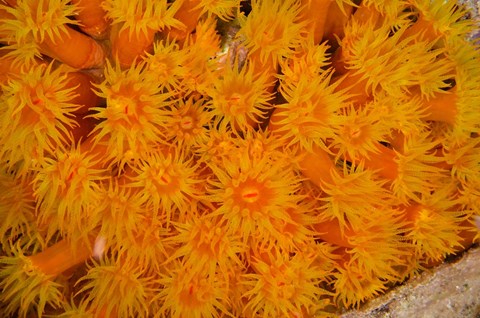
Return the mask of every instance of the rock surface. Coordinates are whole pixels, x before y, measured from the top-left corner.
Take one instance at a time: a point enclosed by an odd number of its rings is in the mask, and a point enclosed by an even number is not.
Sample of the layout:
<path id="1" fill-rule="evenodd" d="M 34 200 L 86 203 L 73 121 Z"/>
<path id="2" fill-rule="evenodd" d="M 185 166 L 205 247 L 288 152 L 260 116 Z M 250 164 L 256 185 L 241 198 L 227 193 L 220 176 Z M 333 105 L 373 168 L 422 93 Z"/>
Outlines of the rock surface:
<path id="1" fill-rule="evenodd" d="M 341 318 L 465 318 L 480 318 L 480 247 L 476 246 L 467 251 L 457 260 L 445 263 L 430 271 L 425 272 L 403 285 L 393 289 L 388 293 L 372 301 L 359 310 L 355 310 L 341 315 Z"/>

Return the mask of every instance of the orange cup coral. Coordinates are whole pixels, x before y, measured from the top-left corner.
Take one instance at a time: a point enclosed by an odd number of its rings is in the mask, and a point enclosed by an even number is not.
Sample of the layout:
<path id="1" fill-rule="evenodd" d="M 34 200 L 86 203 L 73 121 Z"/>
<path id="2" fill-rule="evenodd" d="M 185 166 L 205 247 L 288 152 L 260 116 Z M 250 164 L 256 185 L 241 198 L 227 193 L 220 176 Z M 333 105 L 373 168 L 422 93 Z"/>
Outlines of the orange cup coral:
<path id="1" fill-rule="evenodd" d="M 0 312 L 7 317 L 47 316 L 66 317 L 331 317 L 346 308 L 356 307 L 425 269 L 470 246 L 480 238 L 475 222 L 480 214 L 480 47 L 467 38 L 476 28 L 466 9 L 455 1 L 431 0 L 374 1 L 328 0 L 177 0 L 173 1 L 127 0 L 10 0 L 0 2 L 0 266 Z"/>

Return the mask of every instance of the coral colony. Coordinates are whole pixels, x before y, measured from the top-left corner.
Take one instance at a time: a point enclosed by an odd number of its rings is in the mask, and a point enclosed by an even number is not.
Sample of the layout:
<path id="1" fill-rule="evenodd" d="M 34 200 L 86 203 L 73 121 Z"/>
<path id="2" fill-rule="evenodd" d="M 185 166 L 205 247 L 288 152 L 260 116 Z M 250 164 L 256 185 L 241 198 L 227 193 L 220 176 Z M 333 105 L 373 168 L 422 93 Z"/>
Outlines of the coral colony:
<path id="1" fill-rule="evenodd" d="M 476 29 L 465 8 L 453 1 L 433 0 L 176 0 L 1 0 L 0 11 L 0 188 L 0 312 L 4 317 L 330 317 L 345 309 L 356 307 L 417 273 L 442 262 L 446 256 L 463 251 L 480 238 L 475 222 L 480 213 L 480 49 L 468 37 Z"/>

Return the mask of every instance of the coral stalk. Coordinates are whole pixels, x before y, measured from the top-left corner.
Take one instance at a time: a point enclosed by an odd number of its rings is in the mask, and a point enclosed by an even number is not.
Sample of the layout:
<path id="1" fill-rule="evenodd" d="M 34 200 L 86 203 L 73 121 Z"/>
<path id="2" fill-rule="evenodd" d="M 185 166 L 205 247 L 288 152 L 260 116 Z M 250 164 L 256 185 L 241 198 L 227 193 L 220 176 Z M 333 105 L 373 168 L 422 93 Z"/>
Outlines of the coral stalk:
<path id="1" fill-rule="evenodd" d="M 75 90 L 75 97 L 70 101 L 74 104 L 80 106 L 77 110 L 72 113 L 76 114 L 83 114 L 87 113 L 90 107 L 94 107 L 99 105 L 101 98 L 93 91 L 95 80 L 93 77 L 86 73 L 82 72 L 68 72 L 66 75 L 67 87 L 73 87 Z"/>
<path id="2" fill-rule="evenodd" d="M 369 154 L 369 158 L 364 158 L 365 162 L 365 166 L 370 169 L 378 171 L 380 175 L 388 180 L 395 180 L 398 176 L 398 166 L 396 162 L 397 157 L 394 150 L 382 145 L 383 144 L 378 144 L 376 151 Z"/>
<path id="3" fill-rule="evenodd" d="M 17 0 L 3 0 L 4 2 L 13 7 L 17 5 Z"/>
<path id="4" fill-rule="evenodd" d="M 80 23 L 80 27 L 83 31 L 91 36 L 96 39 L 102 39 L 106 36 L 110 23 L 106 18 L 106 14 L 105 10 L 101 7 L 102 0 L 72 0 L 72 3 L 78 7 L 78 14 L 76 17 Z"/>
<path id="5" fill-rule="evenodd" d="M 60 37 L 53 38 L 45 37 L 45 40 L 39 43 L 39 46 L 42 52 L 67 64 L 75 68 L 85 69 L 103 66 L 105 55 L 103 48 L 91 38 L 69 27 L 65 27 L 64 34 Z"/>
<path id="6" fill-rule="evenodd" d="M 62 239 L 62 240 L 47 248 L 41 252 L 27 257 L 32 261 L 33 265 L 43 272 L 46 275 L 54 277 L 73 267 L 86 261 L 92 254 L 93 240 L 91 240 L 87 243 L 83 242 L 76 244 L 67 239 Z"/>
<path id="7" fill-rule="evenodd" d="M 324 34 L 323 39 L 327 39 L 331 43 L 335 43 L 338 38 L 342 38 L 344 35 L 344 27 L 351 16 L 353 9 L 353 4 L 345 3 L 339 4 L 337 0 L 336 2 L 330 5 L 327 15 L 328 18 L 325 24 L 324 29 Z M 339 0 L 342 2 L 345 0 Z"/>
<path id="8" fill-rule="evenodd" d="M 151 28 L 146 28 L 145 32 L 135 32 L 132 30 L 115 25 L 112 28 L 110 39 L 112 44 L 112 54 L 114 58 L 118 59 L 118 63 L 125 68 L 131 66 L 135 60 L 140 61 L 142 56 L 149 52 L 153 49 L 153 43 L 155 34 L 157 31 Z"/>
<path id="9" fill-rule="evenodd" d="M 183 25 L 179 28 L 174 28 L 168 31 L 168 35 L 173 38 L 179 41 L 183 42 L 193 31 L 197 25 L 197 24 L 202 12 L 202 8 L 199 6 L 202 1 L 200 0 L 184 0 L 181 5 L 177 12 L 175 13 L 174 18 L 180 21 Z"/>
<path id="10" fill-rule="evenodd" d="M 325 30 L 329 23 L 335 21 L 335 19 L 331 19 L 329 18 L 327 23 L 327 17 L 331 6 L 335 5 L 334 2 L 336 0 L 303 0 L 300 2 L 304 5 L 302 8 L 302 13 L 304 19 L 310 22 L 308 26 L 307 26 L 314 35 L 314 43 L 318 44 L 323 39 Z"/>
<path id="11" fill-rule="evenodd" d="M 8 51 L 2 51 L 4 52 L 0 52 L 0 85 L 1 85 L 5 84 L 8 80 L 11 74 L 18 74 L 21 72 L 21 68 L 17 65 L 15 63 L 14 57 L 8 56 Z"/>
<path id="12" fill-rule="evenodd" d="M 445 122 L 449 124 L 455 124 L 458 112 L 456 106 L 458 98 L 457 93 L 457 88 L 456 86 L 446 92 L 437 94 L 432 98 L 428 100 L 423 100 L 426 115 L 424 119 L 429 120 Z"/>
<path id="13" fill-rule="evenodd" d="M 331 176 L 332 170 L 336 169 L 334 164 L 328 153 L 319 147 L 314 146 L 312 152 L 308 152 L 300 156 L 299 163 L 302 173 L 305 176 L 312 182 L 316 185 L 321 188 L 326 183 L 333 183 L 332 174 Z"/>

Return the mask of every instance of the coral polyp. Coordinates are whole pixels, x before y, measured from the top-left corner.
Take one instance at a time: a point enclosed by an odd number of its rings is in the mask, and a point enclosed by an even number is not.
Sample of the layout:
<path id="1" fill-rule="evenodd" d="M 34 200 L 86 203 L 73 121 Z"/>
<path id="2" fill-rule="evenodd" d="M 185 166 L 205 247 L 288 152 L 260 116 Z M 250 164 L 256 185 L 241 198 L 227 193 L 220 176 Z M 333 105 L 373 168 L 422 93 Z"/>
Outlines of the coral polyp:
<path id="1" fill-rule="evenodd" d="M 186 70 L 184 64 L 186 63 L 187 57 L 186 50 L 182 50 L 178 44 L 173 41 L 164 40 L 159 42 L 155 42 L 153 48 L 153 53 L 149 54 L 147 53 L 145 58 L 147 63 L 146 64 L 147 69 L 145 73 L 152 77 L 151 80 L 155 81 L 168 90 L 180 90 L 180 81 L 185 75 Z"/>
<path id="2" fill-rule="evenodd" d="M 243 282 L 245 289 L 244 297 L 246 298 L 244 312 L 248 316 L 256 316 L 258 315 L 266 317 L 285 316 L 298 316 L 314 314 L 322 296 L 329 295 L 327 291 L 319 287 L 318 277 L 324 276 L 328 276 L 329 273 L 315 263 L 315 257 L 312 255 L 306 255 L 298 254 L 293 257 L 284 254 L 280 255 L 267 255 L 264 259 L 254 259 L 251 264 L 252 268 L 252 272 L 244 275 Z"/>
<path id="3" fill-rule="evenodd" d="M 207 94 L 211 99 L 211 104 L 210 111 L 218 120 L 220 129 L 230 128 L 235 130 L 246 131 L 248 126 L 253 126 L 265 118 L 269 110 L 272 108 L 268 101 L 271 99 L 271 95 L 268 91 L 268 87 L 272 85 L 268 81 L 268 77 L 264 74 L 254 74 L 254 67 L 244 66 L 241 70 L 236 62 L 231 68 L 227 66 L 218 74 L 218 78 L 211 89 L 207 89 Z"/>
<path id="4" fill-rule="evenodd" d="M 23 61 L 30 61 L 36 56 L 40 56 L 41 46 L 48 42 L 53 43 L 60 38 L 68 33 L 69 25 L 79 23 L 70 17 L 78 13 L 78 8 L 67 0 L 41 1 L 21 0 L 16 2 L 16 6 L 12 7 L 5 5 L 1 6 L 2 10 L 11 15 L 11 19 L 5 19 L 0 28 L 10 46 L 17 44 L 20 46 L 28 45 L 30 51 L 18 56 L 24 57 Z"/>
<path id="5" fill-rule="evenodd" d="M 247 317 L 332 317 L 359 306 L 425 270 L 479 242 L 480 208 L 480 47 L 473 35 L 478 23 L 461 2 L 438 0 L 128 0 L 4 0 L 0 6 L 0 311 L 7 317 Z"/>
<path id="6" fill-rule="evenodd" d="M 211 123 L 213 115 L 210 111 L 203 106 L 205 101 L 203 99 L 195 100 L 194 98 L 190 98 L 186 101 L 180 100 L 170 110 L 170 119 L 166 127 L 167 139 L 172 141 L 182 147 L 189 149 L 194 149 L 206 143 L 208 139 L 208 128 Z"/>
<path id="7" fill-rule="evenodd" d="M 369 104 L 361 109 L 357 110 L 353 107 L 346 108 L 337 118 L 337 124 L 335 130 L 335 135 L 332 139 L 331 148 L 337 152 L 338 157 L 347 158 L 353 162 L 358 162 L 358 157 L 368 158 L 370 153 L 377 151 L 378 142 L 386 142 L 390 133 L 390 128 L 381 119 L 381 113 L 377 112 L 375 108 Z"/>
<path id="8" fill-rule="evenodd" d="M 182 223 L 178 223 L 174 226 L 179 233 L 172 235 L 170 242 L 179 247 L 169 259 L 181 259 L 183 264 L 190 268 L 191 272 L 209 273 L 209 275 L 222 274 L 227 278 L 230 273 L 230 268 L 235 265 L 243 264 L 239 257 L 240 253 L 247 249 L 247 244 L 242 244 L 238 235 L 233 236 L 228 234 L 228 228 L 227 223 L 219 218 L 214 218 L 204 217 Z"/>
<path id="9" fill-rule="evenodd" d="M 272 161 L 267 156 L 257 160 L 250 157 L 248 153 L 238 153 L 244 155 L 234 161 L 223 160 L 224 167 L 211 165 L 214 178 L 209 180 L 210 186 L 207 191 L 211 200 L 219 206 L 211 215 L 219 216 L 228 221 L 228 227 L 231 233 L 240 235 L 243 242 L 247 243 L 252 238 L 266 241 L 266 245 L 274 236 L 277 231 L 272 222 L 276 220 L 282 220 L 293 223 L 286 209 L 294 208 L 300 200 L 300 196 L 295 194 L 300 186 L 300 180 L 293 171 L 287 168 L 282 160 Z"/>
<path id="10" fill-rule="evenodd" d="M 195 213 L 197 204 L 204 198 L 200 191 L 199 183 L 206 181 L 202 177 L 197 174 L 198 167 L 191 155 L 181 150 L 164 148 L 145 156 L 139 164 L 135 168 L 128 186 L 138 189 L 142 193 L 141 202 L 152 208 L 155 215 L 168 223 L 172 220 L 184 220 L 187 213 Z"/>
<path id="11" fill-rule="evenodd" d="M 90 223 L 85 218 L 88 210 L 93 209 L 93 207 L 99 199 L 98 192 L 100 188 L 98 183 L 105 178 L 105 170 L 95 168 L 97 162 L 93 156 L 87 153 L 82 153 L 79 147 L 74 147 L 67 151 L 57 150 L 57 156 L 50 158 L 45 158 L 44 162 L 40 165 L 33 181 L 34 194 L 37 204 L 36 210 L 38 219 L 42 221 L 47 219 L 51 226 L 56 226 L 55 230 L 59 230 L 65 233 L 76 234 L 81 230 L 82 225 L 86 226 Z"/>
<path id="12" fill-rule="evenodd" d="M 143 74 L 143 64 L 134 65 L 126 71 L 122 71 L 118 66 L 107 65 L 105 73 L 106 78 L 104 82 L 98 85 L 98 95 L 106 99 L 107 107 L 97 107 L 90 109 L 95 112 L 90 116 L 101 121 L 93 130 L 95 142 L 106 145 L 107 150 L 114 162 L 123 165 L 128 161 L 139 159 L 142 152 L 146 152 L 150 146 L 163 142 L 164 131 L 162 127 L 167 121 L 167 113 L 165 109 L 170 94 L 162 92 L 160 87 Z M 139 80 L 144 85 L 138 85 Z"/>
<path id="13" fill-rule="evenodd" d="M 2 130 L 0 152 L 0 157 L 3 162 L 8 162 L 10 166 L 17 164 L 23 165 L 27 170 L 42 162 L 44 157 L 55 152 L 56 148 L 67 147 L 71 142 L 71 130 L 78 125 L 73 114 L 80 106 L 73 103 L 76 90 L 67 83 L 67 74 L 58 69 L 52 69 L 52 64 L 46 65 L 37 65 L 14 76 L 2 88 L 1 102 L 2 106 L 1 111 L 2 115 L 1 124 Z"/>
<path id="14" fill-rule="evenodd" d="M 90 292 L 82 300 L 94 315 L 119 316 L 127 316 L 144 315 L 148 312 L 147 299 L 151 297 L 154 292 L 152 278 L 145 274 L 142 270 L 135 268 L 135 264 L 109 259 L 103 259 L 99 262 L 95 262 L 89 266 L 87 274 L 78 282 L 81 286 L 80 293 L 87 290 Z"/>
<path id="15" fill-rule="evenodd" d="M 334 136 L 333 126 L 341 109 L 347 106 L 347 101 L 348 95 L 340 92 L 335 92 L 336 84 L 332 84 L 331 78 L 333 73 L 328 71 L 319 74 L 313 78 L 302 78 L 297 82 L 280 81 L 280 92 L 287 102 L 278 105 L 275 109 L 274 113 L 271 117 L 269 127 L 274 135 L 284 139 L 290 146 L 297 145 L 310 151 L 314 145 L 326 148 L 325 140 Z"/>
<path id="16" fill-rule="evenodd" d="M 283 57 L 289 57 L 294 54 L 294 49 L 300 46 L 301 42 L 302 36 L 306 31 L 305 27 L 306 23 L 302 18 L 301 5 L 300 1 L 258 1 L 254 0 L 252 3 L 252 12 L 246 17 L 241 17 L 241 26 L 240 35 L 244 37 L 245 45 L 249 50 L 250 54 L 254 56 L 255 61 L 260 64 L 276 67 L 276 63 Z"/>
<path id="17" fill-rule="evenodd" d="M 54 308 L 60 307 L 62 302 L 62 287 L 59 283 L 52 280 L 50 276 L 38 270 L 29 258 L 24 255 L 19 250 L 15 250 L 13 257 L 2 257 L 1 261 L 2 267 L 0 274 L 2 281 L 0 285 L 3 290 L 11 290 L 7 293 L 3 293 L 0 299 L 2 303 L 7 305 L 2 307 L 2 312 L 7 315 L 12 316 L 17 314 L 22 317 L 26 317 L 30 307 L 33 306 L 37 307 L 40 312 L 43 312 L 46 306 L 50 306 Z"/>
<path id="18" fill-rule="evenodd" d="M 153 298 L 159 307 L 156 311 L 155 317 L 183 317 L 188 314 L 189 316 L 197 318 L 216 317 L 220 317 L 224 314 L 229 314 L 226 305 L 228 305 L 221 301 L 227 291 L 227 282 L 219 275 L 211 276 L 204 272 L 190 271 L 190 267 L 185 266 L 180 263 L 176 263 L 165 274 L 160 277 L 158 281 L 164 288 Z"/>

